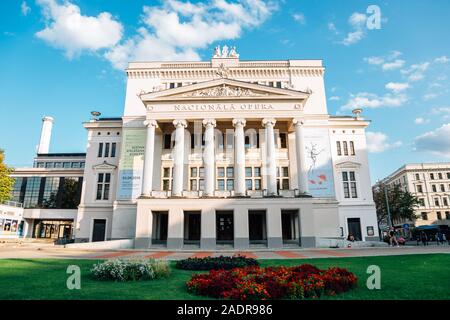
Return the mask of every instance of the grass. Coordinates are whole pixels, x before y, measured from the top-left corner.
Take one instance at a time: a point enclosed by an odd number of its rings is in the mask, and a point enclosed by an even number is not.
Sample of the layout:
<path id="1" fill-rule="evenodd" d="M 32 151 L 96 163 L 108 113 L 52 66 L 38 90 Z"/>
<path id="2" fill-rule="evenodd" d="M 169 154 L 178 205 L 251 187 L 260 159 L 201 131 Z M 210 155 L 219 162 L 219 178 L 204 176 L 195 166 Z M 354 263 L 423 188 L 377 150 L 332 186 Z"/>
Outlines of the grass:
<path id="1" fill-rule="evenodd" d="M 89 271 L 93 264 L 99 261 L 91 260 L 33 259 L 6 259 L 0 261 L 0 299 L 172 299 L 189 300 L 206 298 L 189 294 L 185 291 L 185 283 L 193 272 L 175 269 L 172 262 L 172 273 L 169 278 L 150 281 L 118 283 L 114 282 L 101 282 L 90 279 Z M 355 273 L 359 280 L 359 288 L 334 297 L 323 297 L 326 299 L 450 299 L 450 254 L 428 254 L 426 255 L 411 255 L 349 258 L 306 259 L 297 260 L 261 260 L 262 266 L 269 266 L 283 265 L 287 266 L 310 263 L 320 268 L 326 268 L 332 266 L 344 267 Z M 67 265 L 80 265 L 82 275 L 81 282 L 81 290 L 68 290 L 66 286 L 67 275 L 66 273 Z M 365 285 L 368 276 L 366 272 L 368 265 L 378 265 L 381 269 L 381 290 L 368 290 Z"/>

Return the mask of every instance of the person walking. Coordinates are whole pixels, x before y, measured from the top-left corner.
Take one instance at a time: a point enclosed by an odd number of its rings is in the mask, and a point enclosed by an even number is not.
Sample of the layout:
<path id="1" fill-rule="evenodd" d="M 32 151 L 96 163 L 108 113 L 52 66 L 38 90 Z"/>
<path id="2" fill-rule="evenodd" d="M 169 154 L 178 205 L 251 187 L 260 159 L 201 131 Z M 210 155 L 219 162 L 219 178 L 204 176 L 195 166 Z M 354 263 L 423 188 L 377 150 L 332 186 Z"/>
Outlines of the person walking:
<path id="1" fill-rule="evenodd" d="M 421 231 L 420 237 L 423 245 L 426 246 L 428 245 L 428 239 L 426 233 L 423 231 Z"/>

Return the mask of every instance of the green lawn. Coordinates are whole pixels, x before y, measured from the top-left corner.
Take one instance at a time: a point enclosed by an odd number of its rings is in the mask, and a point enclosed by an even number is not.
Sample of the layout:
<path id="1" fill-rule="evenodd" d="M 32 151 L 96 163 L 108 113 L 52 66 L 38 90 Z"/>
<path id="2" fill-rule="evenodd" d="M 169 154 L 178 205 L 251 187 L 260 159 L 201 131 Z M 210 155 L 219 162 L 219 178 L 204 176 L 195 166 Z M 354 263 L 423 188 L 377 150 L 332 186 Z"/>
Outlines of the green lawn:
<path id="1" fill-rule="evenodd" d="M 25 259 L 0 260 L 0 299 L 202 299 L 204 298 L 188 294 L 185 289 L 185 283 L 193 272 L 173 269 L 170 278 L 151 281 L 120 283 L 95 281 L 89 278 L 89 271 L 95 260 Z M 307 262 L 322 268 L 337 266 L 347 268 L 358 276 L 359 282 L 359 288 L 347 293 L 332 297 L 332 299 L 450 299 L 450 254 L 430 254 L 428 255 L 411 255 L 376 257 L 311 259 L 305 260 L 261 260 L 262 266 L 277 265 L 295 265 Z M 66 286 L 66 267 L 71 264 L 79 265 L 82 271 L 81 290 L 68 290 Z M 374 264 L 381 268 L 381 290 L 368 290 L 365 285 L 367 277 L 366 270 L 368 266 Z"/>

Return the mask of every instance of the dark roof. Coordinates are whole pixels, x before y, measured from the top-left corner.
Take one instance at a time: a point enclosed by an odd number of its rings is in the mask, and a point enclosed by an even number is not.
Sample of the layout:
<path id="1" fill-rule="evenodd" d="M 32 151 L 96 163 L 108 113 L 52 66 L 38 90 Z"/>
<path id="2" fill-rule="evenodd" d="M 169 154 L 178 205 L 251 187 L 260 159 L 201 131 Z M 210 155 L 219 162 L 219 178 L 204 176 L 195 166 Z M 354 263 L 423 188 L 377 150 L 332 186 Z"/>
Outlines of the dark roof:
<path id="1" fill-rule="evenodd" d="M 37 154 L 37 157 L 57 157 L 86 157 L 86 153 L 49 153 L 45 154 Z"/>
<path id="2" fill-rule="evenodd" d="M 123 119 L 120 117 L 103 117 L 101 118 L 100 118 L 96 121 L 120 121 Z"/>

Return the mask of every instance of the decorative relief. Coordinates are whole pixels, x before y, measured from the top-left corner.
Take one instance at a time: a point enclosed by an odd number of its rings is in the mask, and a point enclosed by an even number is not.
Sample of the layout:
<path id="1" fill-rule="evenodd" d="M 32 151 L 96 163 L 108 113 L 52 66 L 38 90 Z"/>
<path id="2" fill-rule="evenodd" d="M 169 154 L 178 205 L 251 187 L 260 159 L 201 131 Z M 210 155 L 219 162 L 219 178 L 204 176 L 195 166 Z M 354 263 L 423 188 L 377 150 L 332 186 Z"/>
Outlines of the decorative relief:
<path id="1" fill-rule="evenodd" d="M 202 89 L 191 92 L 184 93 L 182 96 L 185 97 L 225 97 L 229 96 L 234 97 L 251 97 L 268 96 L 268 93 L 257 92 L 250 89 L 238 87 L 233 87 L 223 84 L 225 85 L 210 88 Z"/>

